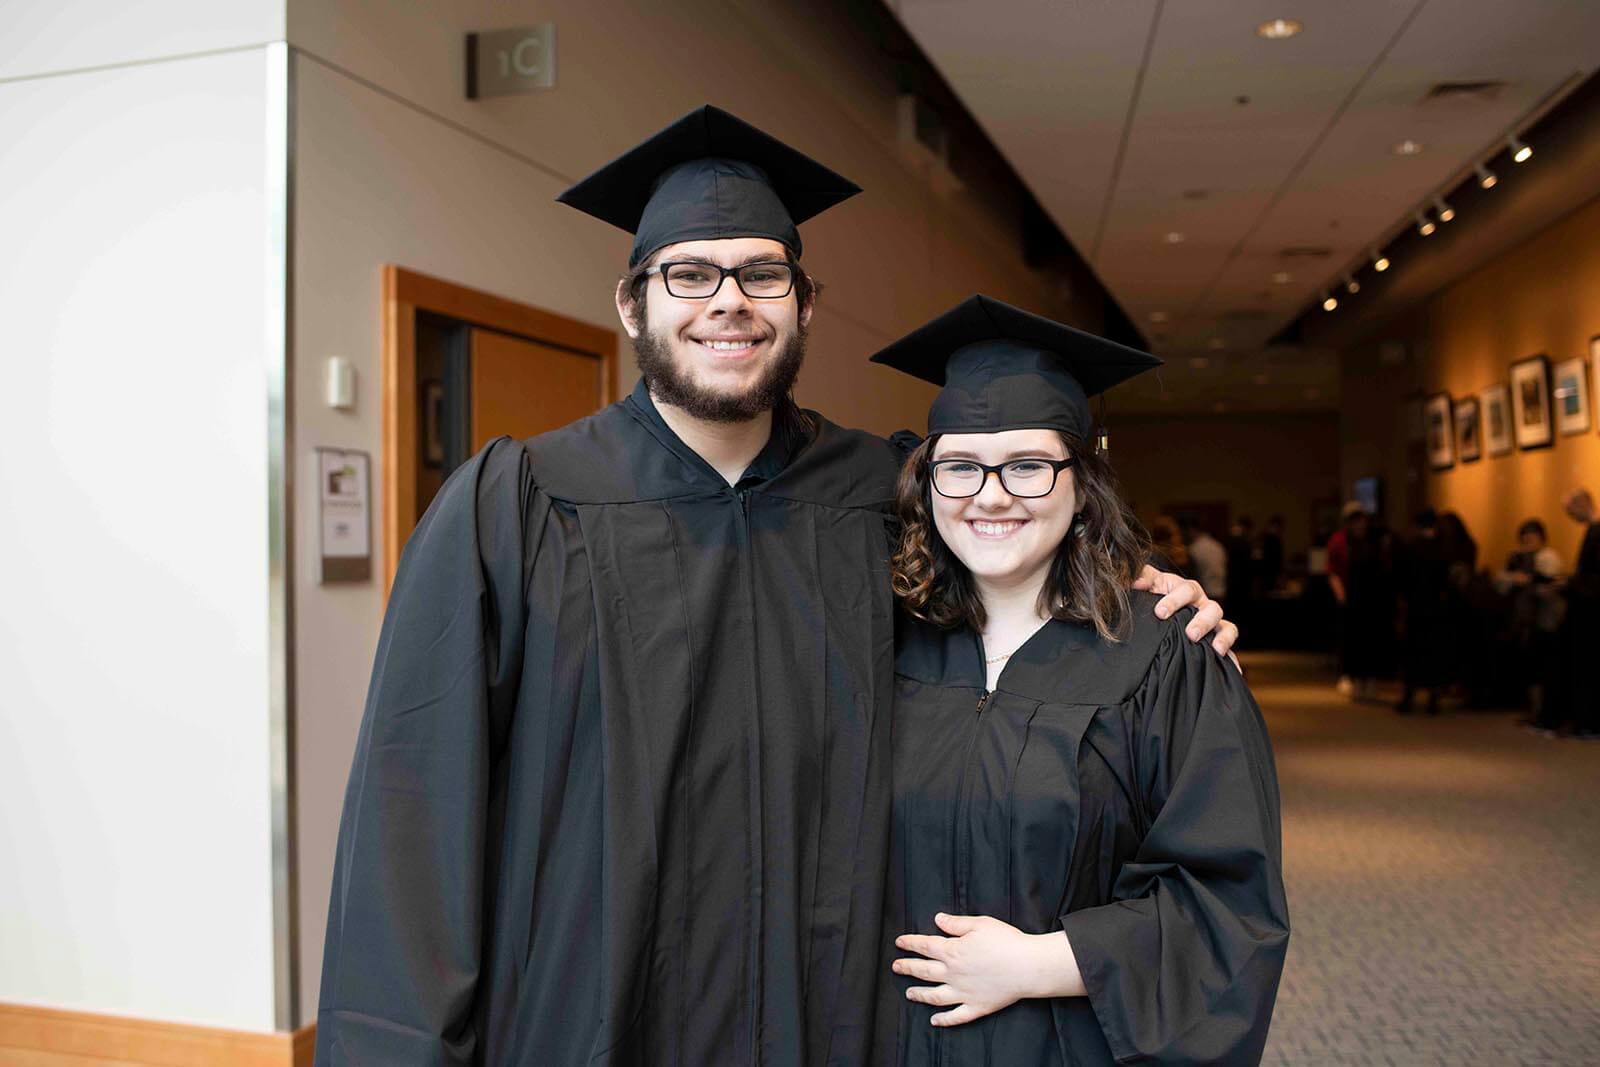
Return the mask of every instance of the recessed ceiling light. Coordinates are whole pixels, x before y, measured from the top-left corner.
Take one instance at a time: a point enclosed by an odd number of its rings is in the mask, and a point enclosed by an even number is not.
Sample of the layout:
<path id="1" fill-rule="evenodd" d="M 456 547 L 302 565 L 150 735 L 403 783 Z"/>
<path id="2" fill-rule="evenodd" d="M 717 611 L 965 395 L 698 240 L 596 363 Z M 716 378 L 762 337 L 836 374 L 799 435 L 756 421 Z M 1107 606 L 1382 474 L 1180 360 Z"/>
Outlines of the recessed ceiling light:
<path id="1" fill-rule="evenodd" d="M 1165 234 L 1164 240 L 1167 244 L 1181 244 L 1185 239 L 1185 234 L 1178 231 L 1170 231 Z"/>
<path id="2" fill-rule="evenodd" d="M 1291 273 L 1284 271 L 1273 272 L 1271 279 L 1275 284 L 1281 285 L 1290 283 L 1293 279 Z"/>
<path id="3" fill-rule="evenodd" d="M 1419 142 L 1410 139 L 1406 139 L 1396 143 L 1393 147 L 1393 152 L 1398 155 L 1405 156 L 1413 156 L 1421 154 L 1425 147 Z"/>
<path id="4" fill-rule="evenodd" d="M 1158 310 L 1152 311 L 1149 315 L 1149 320 L 1153 323 L 1164 323 L 1168 321 L 1169 317 L 1168 312 Z"/>
<path id="5" fill-rule="evenodd" d="M 1292 19 L 1276 18 L 1258 25 L 1255 32 L 1264 39 L 1275 40 L 1287 39 L 1300 33 L 1303 28 L 1302 22 Z"/>

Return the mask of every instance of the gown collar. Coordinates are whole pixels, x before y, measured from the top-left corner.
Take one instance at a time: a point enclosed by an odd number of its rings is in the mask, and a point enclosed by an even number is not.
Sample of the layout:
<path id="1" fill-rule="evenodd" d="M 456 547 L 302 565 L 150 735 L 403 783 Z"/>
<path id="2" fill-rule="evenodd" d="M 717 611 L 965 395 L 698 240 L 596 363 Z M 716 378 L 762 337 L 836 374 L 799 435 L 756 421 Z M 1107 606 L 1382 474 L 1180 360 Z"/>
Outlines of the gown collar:
<path id="1" fill-rule="evenodd" d="M 774 478 L 785 470 L 813 436 L 805 421 L 792 403 L 784 403 L 774 410 L 772 430 L 768 440 L 733 488 L 741 490 L 758 486 Z M 641 379 L 625 402 L 627 408 L 657 439 L 695 469 L 714 478 L 719 485 L 726 486 L 723 477 L 680 438 L 662 418 L 650 395 L 645 381 Z"/>
<path id="2" fill-rule="evenodd" d="M 1084 668 L 1092 669 L 1105 650 L 1092 626 L 1052 619 L 1044 624 L 1013 653 L 999 677 L 996 690 L 1047 701 L 1060 690 L 1064 672 Z M 968 626 L 943 628 L 904 616 L 897 626 L 897 673 L 937 686 L 986 690 L 987 674 L 979 636 Z"/>

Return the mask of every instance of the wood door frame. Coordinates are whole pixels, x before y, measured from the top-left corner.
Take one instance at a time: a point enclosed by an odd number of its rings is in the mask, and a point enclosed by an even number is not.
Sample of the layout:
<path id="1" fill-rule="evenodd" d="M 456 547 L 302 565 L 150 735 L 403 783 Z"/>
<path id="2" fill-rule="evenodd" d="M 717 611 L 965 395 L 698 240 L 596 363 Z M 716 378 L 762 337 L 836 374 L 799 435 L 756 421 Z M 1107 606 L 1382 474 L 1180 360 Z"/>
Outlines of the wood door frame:
<path id="1" fill-rule="evenodd" d="M 381 538 L 385 600 L 393 582 L 402 547 L 418 519 L 416 484 L 417 407 L 416 322 L 418 312 L 428 312 L 532 341 L 596 357 L 601 365 L 601 406 L 618 399 L 617 333 L 611 330 L 390 264 L 383 267 L 382 282 L 381 444 L 379 477 Z"/>

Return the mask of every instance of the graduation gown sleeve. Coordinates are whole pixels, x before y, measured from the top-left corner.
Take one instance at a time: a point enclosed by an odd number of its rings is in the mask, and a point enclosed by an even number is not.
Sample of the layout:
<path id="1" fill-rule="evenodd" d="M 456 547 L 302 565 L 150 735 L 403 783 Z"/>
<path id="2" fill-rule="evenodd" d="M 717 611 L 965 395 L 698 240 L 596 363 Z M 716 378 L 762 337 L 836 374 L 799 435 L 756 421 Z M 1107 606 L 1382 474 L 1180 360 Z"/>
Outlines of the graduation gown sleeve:
<path id="1" fill-rule="evenodd" d="M 512 711 L 521 661 L 524 580 L 538 545 L 526 544 L 524 530 L 540 530 L 537 500 L 520 445 L 501 438 L 451 475 L 406 545 L 386 612 L 346 795 L 337 849 L 319 1002 L 316 1059 L 317 1064 L 466 1065 L 480 1055 L 473 1017 L 483 953 L 489 778 Z"/>
<path id="2" fill-rule="evenodd" d="M 1095 1016 L 1117 1061 L 1174 1064 L 1257 1063 L 1261 1057 L 1288 941 L 1288 915 L 1282 876 L 1278 792 L 1270 747 L 1259 709 L 1236 671 L 1202 644 L 1191 644 L 1173 627 L 1129 709 L 1128 742 L 1132 747 L 1133 807 L 1146 830 L 1135 853 L 1117 874 L 1110 903 L 1069 913 L 1060 919 L 1077 959 Z"/>

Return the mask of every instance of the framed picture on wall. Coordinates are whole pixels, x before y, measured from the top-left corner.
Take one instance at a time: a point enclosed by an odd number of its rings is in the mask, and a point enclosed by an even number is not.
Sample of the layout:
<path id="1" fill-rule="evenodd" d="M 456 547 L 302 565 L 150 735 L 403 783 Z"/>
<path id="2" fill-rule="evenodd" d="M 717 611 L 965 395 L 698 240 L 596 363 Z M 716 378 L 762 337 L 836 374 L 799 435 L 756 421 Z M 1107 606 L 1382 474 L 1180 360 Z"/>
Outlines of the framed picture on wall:
<path id="1" fill-rule="evenodd" d="M 1513 435 L 1509 390 L 1505 384 L 1498 384 L 1481 391 L 1479 395 L 1481 411 L 1481 434 L 1488 453 L 1492 457 L 1510 454 L 1515 446 Z"/>
<path id="2" fill-rule="evenodd" d="M 1538 355 L 1512 363 L 1510 370 L 1510 386 L 1514 434 L 1517 446 L 1524 450 L 1550 446 L 1553 441 L 1553 420 L 1550 401 L 1549 374 L 1549 363 L 1546 356 Z"/>
<path id="3" fill-rule="evenodd" d="M 1427 458 L 1430 466 L 1436 470 L 1446 469 L 1454 465 L 1454 435 L 1451 399 L 1449 393 L 1438 393 L 1430 396 L 1423 402 L 1423 413 L 1426 441 Z"/>
<path id="4" fill-rule="evenodd" d="M 1595 335 L 1589 339 L 1589 365 L 1594 376 L 1594 387 L 1591 391 L 1591 396 L 1600 397 L 1600 335 Z M 1595 422 L 1600 422 L 1597 418 Z"/>
<path id="5" fill-rule="evenodd" d="M 1454 421 L 1456 452 L 1461 463 L 1478 461 L 1482 455 L 1482 448 L 1479 403 L 1475 396 L 1454 401 Z"/>
<path id="6" fill-rule="evenodd" d="M 1590 421 L 1589 392 L 1585 359 L 1580 356 L 1559 363 L 1554 366 L 1552 378 L 1552 404 L 1558 431 L 1564 435 L 1579 434 L 1588 432 Z"/>

